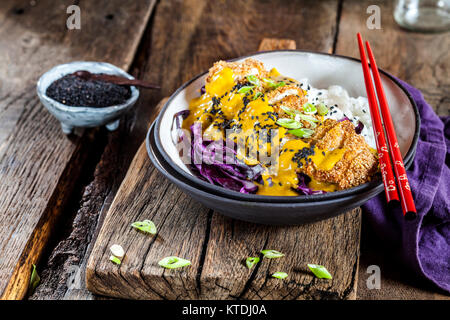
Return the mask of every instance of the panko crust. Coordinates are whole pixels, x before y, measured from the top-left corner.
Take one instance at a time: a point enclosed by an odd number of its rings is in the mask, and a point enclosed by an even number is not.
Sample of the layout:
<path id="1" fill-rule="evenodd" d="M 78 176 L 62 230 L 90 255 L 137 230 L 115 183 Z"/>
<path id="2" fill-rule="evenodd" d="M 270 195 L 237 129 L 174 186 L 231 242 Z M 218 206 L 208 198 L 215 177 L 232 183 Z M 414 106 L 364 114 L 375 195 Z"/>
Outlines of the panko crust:
<path id="1" fill-rule="evenodd" d="M 217 74 L 225 68 L 230 68 L 233 72 L 235 79 L 238 83 L 247 82 L 246 77 L 249 75 L 254 75 L 262 81 L 263 78 L 267 78 L 269 75 L 268 71 L 265 68 L 263 63 L 252 58 L 248 58 L 241 62 L 227 62 L 222 60 L 214 63 L 213 67 L 209 68 L 209 73 L 206 79 L 206 83 L 209 83 L 214 77 Z"/>
<path id="2" fill-rule="evenodd" d="M 369 146 L 363 137 L 355 132 L 355 128 L 351 122 L 347 120 L 340 122 L 335 120 L 327 119 L 322 125 L 317 128 L 315 134 L 312 138 L 312 141 L 319 149 L 324 150 L 344 149 L 345 151 L 342 158 L 335 164 L 331 170 L 321 170 L 312 162 L 307 163 L 300 171 L 305 173 L 318 181 L 337 184 L 339 189 L 346 189 L 370 181 L 371 177 L 378 169 L 378 160 L 375 154 L 372 153 Z"/>
<path id="3" fill-rule="evenodd" d="M 306 92 L 302 89 L 297 86 L 293 85 L 286 85 L 267 92 L 266 94 L 268 101 L 273 107 L 278 114 L 282 116 L 286 116 L 288 115 L 281 109 L 281 105 L 293 110 L 302 111 L 302 107 L 307 101 Z"/>

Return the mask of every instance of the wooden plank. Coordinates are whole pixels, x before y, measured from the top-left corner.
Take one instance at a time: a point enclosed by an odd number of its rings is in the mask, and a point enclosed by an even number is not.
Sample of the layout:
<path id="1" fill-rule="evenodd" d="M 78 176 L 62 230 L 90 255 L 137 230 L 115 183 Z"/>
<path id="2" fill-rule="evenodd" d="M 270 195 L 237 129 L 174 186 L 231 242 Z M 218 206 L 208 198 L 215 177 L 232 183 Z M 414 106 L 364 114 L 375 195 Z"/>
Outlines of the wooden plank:
<path id="1" fill-rule="evenodd" d="M 87 266 L 88 289 L 96 293 L 119 297 L 138 299 L 193 299 L 198 298 L 215 299 L 246 298 L 274 299 L 287 298 L 354 298 L 354 294 L 359 248 L 359 215 L 357 211 L 334 219 L 302 227 L 282 228 L 260 226 L 236 221 L 199 209 L 194 202 L 185 202 L 186 196 L 179 192 L 170 195 L 163 186 L 166 182 L 160 179 L 147 158 L 143 144 L 133 161 L 103 224 Z M 292 281 L 285 283 L 272 281 L 269 270 L 272 263 L 263 263 L 255 269 L 255 275 L 251 274 L 236 256 L 244 257 L 256 253 L 268 245 L 287 252 L 288 257 L 279 264 L 290 271 Z M 162 221 L 161 240 L 149 238 L 130 229 L 131 219 L 154 219 Z M 316 281 L 305 269 L 306 263 L 301 261 L 321 263 L 334 262 L 330 270 L 336 274 L 334 282 Z M 156 263 L 162 257 L 173 254 L 189 258 L 193 263 L 193 268 L 187 268 L 175 273 L 159 268 Z M 125 247 L 128 253 L 119 269 L 109 262 L 109 246 L 117 242 Z M 341 243 L 339 247 L 333 247 L 331 243 Z M 322 246 L 314 246 L 318 242 L 322 242 Z M 193 232 L 188 231 L 194 225 Z M 185 214 L 180 217 L 180 210 Z"/>
<path id="2" fill-rule="evenodd" d="M 4 299 L 21 299 L 26 292 L 32 264 L 37 262 L 69 194 L 83 161 L 80 138 L 69 138 L 62 134 L 58 123 L 39 102 L 35 92 L 35 82 L 41 74 L 56 64 L 73 60 L 100 60 L 110 62 L 125 69 L 129 67 L 151 10 L 154 1 L 79 1 L 82 18 L 81 30 L 68 31 L 66 27 L 66 9 L 73 1 L 61 1 L 55 5 L 54 1 L 33 2 L 22 0 L 8 0 L 0 2 L 0 47 L 2 54 L 0 58 L 0 69 L 6 71 L 0 74 L 0 226 L 2 232 L 0 236 L 0 296 Z M 107 15 L 118 7 L 122 8 L 112 16 Z M 114 39 L 110 37 L 114 29 Z"/>
<path id="3" fill-rule="evenodd" d="M 88 262 L 86 274 L 88 289 L 97 294 L 132 299 L 322 299 L 346 299 L 355 297 L 355 284 L 358 265 L 360 219 L 358 209 L 333 219 L 298 227 L 269 227 L 232 220 L 217 213 L 212 214 L 209 210 L 196 203 L 161 176 L 150 162 L 143 143 L 136 155 L 107 215 Z M 263 248 L 273 248 L 285 253 L 287 257 L 274 261 L 263 260 L 252 272 L 243 265 L 242 258 L 257 255 Z M 157 263 L 161 258 L 170 255 L 190 258 L 193 266 L 174 272 L 159 267 Z M 130 222 L 151 218 L 159 228 L 157 238 L 138 233 L 130 228 Z M 331 281 L 315 279 L 306 269 L 306 263 L 319 263 L 327 265 L 335 278 Z M 122 245 L 127 253 L 120 268 L 111 264 L 109 248 L 114 242 Z M 269 276 L 276 271 L 284 271 L 290 274 L 289 282 L 281 282 Z"/>
<path id="4" fill-rule="evenodd" d="M 360 219 L 359 208 L 336 218 L 307 225 L 292 227 L 270 227 L 251 224 L 232 220 L 215 213 L 211 224 L 210 239 L 201 276 L 202 294 L 209 298 L 222 299 L 236 298 L 245 299 L 272 299 L 276 300 L 291 299 L 354 299 L 358 264 Z M 242 259 L 248 256 L 257 256 L 262 249 L 274 249 L 285 253 L 285 257 L 275 260 L 263 259 L 260 264 L 253 270 L 248 270 L 243 264 Z M 307 269 L 306 263 L 315 263 L 325 265 L 333 275 L 333 281 L 316 279 Z M 273 273 L 279 271 L 286 272 L 290 275 L 286 282 L 280 281 L 271 277 Z"/>
<path id="5" fill-rule="evenodd" d="M 259 51 L 267 51 L 284 49 L 295 50 L 296 48 L 296 44 L 294 40 L 286 39 L 266 38 L 264 39 L 263 39 L 259 47 Z"/>
<path id="6" fill-rule="evenodd" d="M 439 115 L 450 115 L 450 98 L 449 94 L 450 80 L 448 76 L 450 72 L 450 38 L 448 33 L 434 34 L 427 34 L 405 31 L 396 24 L 392 16 L 394 1 L 379 1 L 365 0 L 360 2 L 347 1 L 343 3 L 336 48 L 336 53 L 360 58 L 356 38 L 356 32 L 360 31 L 364 39 L 370 41 L 379 67 L 404 80 L 420 89 L 428 102 Z M 394 257 L 389 256 L 386 251 L 376 240 L 376 236 L 371 231 L 367 221 L 363 226 L 363 237 L 361 249 L 361 261 L 358 288 L 358 299 L 449 299 L 443 294 L 438 292 L 435 288 L 424 282 L 411 281 L 411 276 L 397 271 L 403 270 Z M 369 30 L 366 25 L 366 20 L 369 15 L 363 14 L 370 5 L 378 5 L 381 13 L 381 30 Z M 369 265 L 378 265 L 381 269 L 381 290 L 368 290 L 366 282 L 369 275 L 366 271 Z"/>

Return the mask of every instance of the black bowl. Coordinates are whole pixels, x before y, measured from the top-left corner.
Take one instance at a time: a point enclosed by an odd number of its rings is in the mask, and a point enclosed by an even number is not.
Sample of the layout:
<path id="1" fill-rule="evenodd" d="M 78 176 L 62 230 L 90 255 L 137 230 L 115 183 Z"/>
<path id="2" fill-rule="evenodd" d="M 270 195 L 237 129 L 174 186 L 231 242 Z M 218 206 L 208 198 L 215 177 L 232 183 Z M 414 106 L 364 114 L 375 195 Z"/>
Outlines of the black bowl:
<path id="1" fill-rule="evenodd" d="M 316 195 L 282 196 L 270 196 L 249 194 L 245 194 L 214 185 L 202 180 L 181 168 L 164 150 L 164 145 L 172 143 L 172 141 L 160 138 L 160 130 L 167 128 L 162 125 L 163 121 L 162 118 L 167 116 L 169 106 L 174 103 L 178 97 L 182 95 L 190 88 L 195 87 L 192 91 L 200 89 L 196 87 L 203 84 L 202 79 L 206 72 L 199 75 L 183 85 L 169 98 L 156 121 L 153 136 L 158 152 L 173 171 L 177 172 L 178 176 L 182 176 L 190 185 L 213 194 L 217 194 L 230 199 L 252 202 L 277 203 L 291 203 L 296 202 L 301 203 L 322 201 L 326 201 L 354 195 L 369 194 L 376 194 L 382 192 L 383 188 L 381 178 L 377 178 L 369 182 L 356 187 L 343 190 Z M 404 102 L 410 104 L 411 108 L 409 111 L 412 121 L 407 126 L 415 126 L 414 135 L 411 134 L 411 143 L 404 155 L 404 161 L 405 165 L 409 165 L 413 160 L 417 144 L 420 127 L 420 119 L 417 107 L 414 101 L 407 90 L 394 78 L 391 75 L 380 69 L 386 91 L 390 85 L 395 86 L 400 93 L 404 96 Z M 337 59 L 342 63 L 346 63 L 347 67 L 352 66 L 358 72 L 350 77 L 354 83 L 363 86 L 362 71 L 360 64 L 360 60 L 348 57 L 296 50 L 279 50 L 281 51 L 262 52 L 248 56 L 260 59 L 277 54 L 288 55 L 312 55 L 321 59 L 332 60 Z M 393 112 L 394 123 L 398 114 Z M 402 137 L 399 134 L 399 143 Z M 397 133 L 401 133 L 397 128 Z"/>
<path id="2" fill-rule="evenodd" d="M 193 184 L 192 182 L 181 175 L 170 166 L 158 150 L 154 137 L 154 123 L 149 130 L 146 141 L 147 151 L 152 162 L 158 170 L 167 178 L 176 185 L 184 192 L 207 207 L 216 211 L 226 216 L 236 219 L 256 223 L 272 225 L 297 225 L 321 220 L 333 217 L 360 206 L 381 192 L 384 188 L 374 188 L 355 194 L 343 196 L 333 199 L 323 199 L 314 201 L 302 202 L 294 201 L 290 202 L 264 201 L 253 201 L 239 200 L 227 197 L 222 194 L 203 189 Z M 291 197 L 293 200 L 300 197 Z"/>

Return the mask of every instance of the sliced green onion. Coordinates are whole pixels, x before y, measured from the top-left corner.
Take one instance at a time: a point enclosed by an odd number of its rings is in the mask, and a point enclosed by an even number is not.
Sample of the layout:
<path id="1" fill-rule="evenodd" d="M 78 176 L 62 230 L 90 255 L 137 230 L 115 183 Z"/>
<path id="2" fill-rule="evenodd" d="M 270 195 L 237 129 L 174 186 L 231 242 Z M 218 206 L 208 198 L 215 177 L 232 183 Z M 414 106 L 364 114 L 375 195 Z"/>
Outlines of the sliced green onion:
<path id="1" fill-rule="evenodd" d="M 254 95 L 253 100 L 255 100 L 262 96 L 264 94 L 262 92 L 258 92 Z"/>
<path id="2" fill-rule="evenodd" d="M 33 293 L 39 284 L 41 279 L 37 272 L 36 267 L 36 265 L 32 264 L 32 270 L 29 284 L 28 289 L 28 293 L 29 295 L 33 294 Z"/>
<path id="3" fill-rule="evenodd" d="M 312 104 L 311 103 L 307 103 L 303 105 L 303 112 L 306 114 L 311 115 L 316 113 L 317 112 L 317 108 Z"/>
<path id="4" fill-rule="evenodd" d="M 191 262 L 188 260 L 174 256 L 169 256 L 171 257 L 166 257 L 164 258 L 160 261 L 158 263 L 160 266 L 165 268 L 172 269 L 179 268 L 191 265 Z"/>
<path id="5" fill-rule="evenodd" d="M 264 78 L 263 81 L 272 89 L 276 89 L 280 87 L 284 86 L 287 84 L 284 81 L 276 82 L 274 80 L 266 78 Z"/>
<path id="6" fill-rule="evenodd" d="M 260 82 L 258 78 L 254 75 L 249 75 L 246 77 L 249 82 L 255 86 L 259 86 L 260 84 Z"/>
<path id="7" fill-rule="evenodd" d="M 275 258 L 279 258 L 284 256 L 284 254 L 278 251 L 274 250 L 262 250 L 261 253 L 265 256 L 263 257 L 271 259 Z"/>
<path id="8" fill-rule="evenodd" d="M 287 132 L 301 138 L 307 138 L 311 137 L 314 132 L 315 131 L 310 129 L 304 128 L 300 128 L 298 129 L 290 130 Z"/>
<path id="9" fill-rule="evenodd" d="M 272 277 L 280 279 L 284 279 L 288 277 L 288 274 L 284 272 L 274 272 L 276 273 L 272 274 Z"/>
<path id="10" fill-rule="evenodd" d="M 275 89 L 281 87 L 286 85 L 287 84 L 283 81 L 279 82 L 272 88 Z"/>
<path id="11" fill-rule="evenodd" d="M 268 78 L 264 78 L 263 81 L 268 85 L 271 87 L 277 84 L 276 83 L 274 80 Z"/>
<path id="12" fill-rule="evenodd" d="M 122 264 L 121 263 L 121 260 L 117 257 L 113 255 L 110 256 L 110 261 L 118 265 Z"/>
<path id="13" fill-rule="evenodd" d="M 276 123 L 281 126 L 290 129 L 296 129 L 302 127 L 302 124 L 299 122 L 293 119 L 285 118 L 281 118 L 277 120 Z"/>
<path id="14" fill-rule="evenodd" d="M 325 267 L 321 265 L 311 264 L 306 264 L 316 277 L 321 279 L 323 278 L 328 279 L 332 279 L 332 277 L 331 275 Z"/>
<path id="15" fill-rule="evenodd" d="M 258 257 L 248 257 L 246 260 L 246 264 L 247 268 L 249 268 L 250 269 L 260 261 L 260 258 Z"/>
<path id="16" fill-rule="evenodd" d="M 152 234 L 156 234 L 157 230 L 155 225 L 152 221 L 148 220 L 145 220 L 141 222 L 139 221 L 137 221 L 131 224 L 132 227 L 143 232 Z"/>
<path id="17" fill-rule="evenodd" d="M 248 92 L 254 88 L 254 86 L 245 86 L 241 87 L 238 91 L 238 93 L 243 94 Z"/>
<path id="18" fill-rule="evenodd" d="M 282 105 L 281 108 L 285 113 L 291 116 L 295 116 L 296 112 L 296 110 L 293 110 L 287 107 Z"/>
<path id="19" fill-rule="evenodd" d="M 125 252 L 122 246 L 118 245 L 119 244 L 115 244 L 110 247 L 111 254 L 120 259 L 124 258 Z"/>
<path id="20" fill-rule="evenodd" d="M 298 114 L 301 120 L 303 120 L 309 123 L 312 129 L 316 127 L 316 123 L 320 121 L 314 117 L 310 115 L 300 114 Z"/>
<path id="21" fill-rule="evenodd" d="M 312 116 L 311 115 L 299 114 L 299 116 L 301 119 L 302 120 L 310 122 L 314 122 L 315 123 L 319 122 L 319 120 Z"/>
<path id="22" fill-rule="evenodd" d="M 317 106 L 318 114 L 322 116 L 326 115 L 328 113 L 328 109 L 325 104 L 322 103 Z"/>

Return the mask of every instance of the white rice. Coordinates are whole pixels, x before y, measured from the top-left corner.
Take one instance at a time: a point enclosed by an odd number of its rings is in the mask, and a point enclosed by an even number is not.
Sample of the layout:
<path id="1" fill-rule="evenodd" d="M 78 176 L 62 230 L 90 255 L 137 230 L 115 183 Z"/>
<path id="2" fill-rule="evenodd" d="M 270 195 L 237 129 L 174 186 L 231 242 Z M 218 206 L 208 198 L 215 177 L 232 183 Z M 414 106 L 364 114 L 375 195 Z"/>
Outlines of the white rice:
<path id="1" fill-rule="evenodd" d="M 354 125 L 357 126 L 360 120 L 364 125 L 364 127 L 361 134 L 372 148 L 376 149 L 376 145 L 373 132 L 369 106 L 367 98 L 363 97 L 350 97 L 345 89 L 340 86 L 336 85 L 331 86 L 327 89 L 318 89 L 309 85 L 307 79 L 300 80 L 303 89 L 307 91 L 307 97 L 309 102 L 315 105 L 322 103 L 326 105 L 329 109 L 328 114 L 324 117 L 329 119 L 339 120 L 345 117 L 351 120 Z"/>

